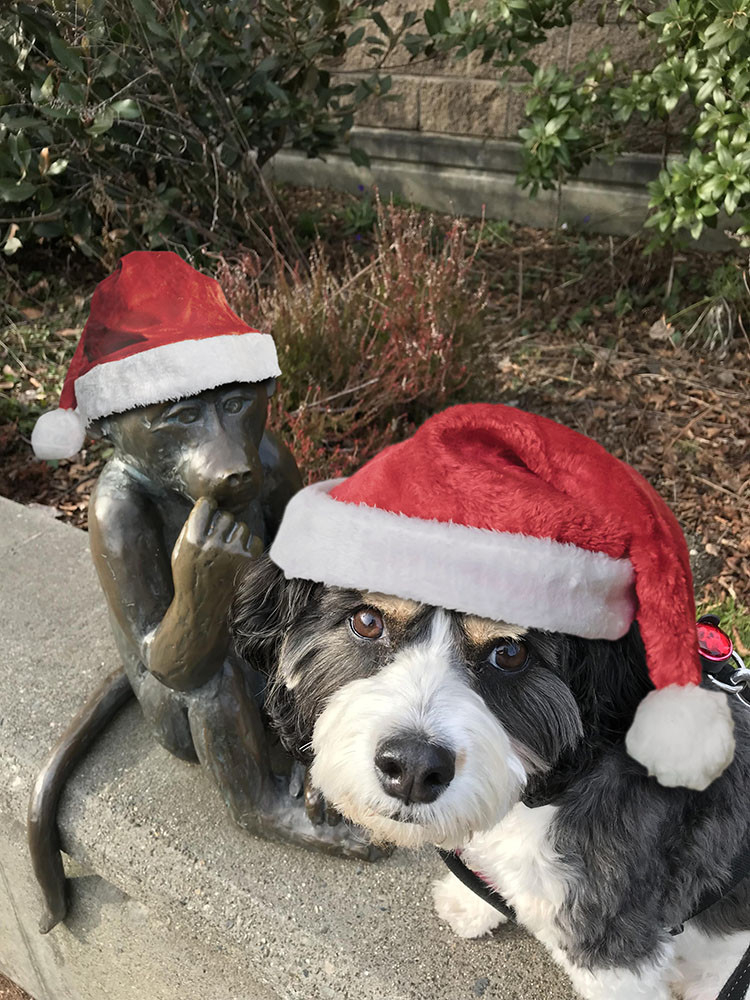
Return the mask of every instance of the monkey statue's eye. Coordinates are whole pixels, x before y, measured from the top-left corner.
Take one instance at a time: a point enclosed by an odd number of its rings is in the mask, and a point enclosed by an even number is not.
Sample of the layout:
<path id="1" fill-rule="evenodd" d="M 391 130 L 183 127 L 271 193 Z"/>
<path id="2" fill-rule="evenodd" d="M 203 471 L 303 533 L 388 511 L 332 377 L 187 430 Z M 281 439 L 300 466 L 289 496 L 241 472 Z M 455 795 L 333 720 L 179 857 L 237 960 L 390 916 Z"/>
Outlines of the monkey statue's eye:
<path id="1" fill-rule="evenodd" d="M 200 416 L 200 409 L 195 406 L 179 406 L 171 409 L 165 416 L 167 421 L 172 423 L 177 422 L 184 424 L 189 424 L 197 421 Z"/>
<path id="2" fill-rule="evenodd" d="M 224 401 L 224 411 L 232 414 L 240 412 L 247 401 L 244 397 L 233 397 Z"/>
<path id="3" fill-rule="evenodd" d="M 366 607 L 361 609 L 349 618 L 349 623 L 352 630 L 357 636 L 366 639 L 377 639 L 383 636 L 384 630 L 384 623 L 381 615 L 376 609 Z"/>
<path id="4" fill-rule="evenodd" d="M 527 647 L 523 642 L 511 639 L 504 639 L 492 650 L 487 661 L 494 667 L 503 671 L 512 672 L 521 670 L 526 666 L 528 655 Z"/>

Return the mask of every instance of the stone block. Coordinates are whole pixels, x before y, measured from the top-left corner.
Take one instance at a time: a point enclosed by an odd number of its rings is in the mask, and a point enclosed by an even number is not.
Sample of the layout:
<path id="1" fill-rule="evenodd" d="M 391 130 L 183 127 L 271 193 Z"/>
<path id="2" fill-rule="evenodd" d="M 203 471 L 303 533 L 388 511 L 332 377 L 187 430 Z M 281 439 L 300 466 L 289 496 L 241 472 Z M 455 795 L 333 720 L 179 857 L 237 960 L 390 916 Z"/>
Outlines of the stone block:
<path id="1" fill-rule="evenodd" d="M 570 67 L 582 61 L 591 53 L 606 48 L 610 49 L 615 60 L 623 60 L 631 70 L 647 67 L 652 56 L 649 39 L 640 37 L 634 24 L 606 24 L 600 27 L 596 22 L 583 25 L 574 24 L 570 33 L 569 63 Z"/>
<path id="2" fill-rule="evenodd" d="M 507 114 L 508 100 L 507 89 L 492 81 L 444 79 L 437 77 L 425 77 L 420 80 L 419 93 L 419 128 L 424 131 L 462 135 L 477 135 L 503 139 L 507 134 Z"/>
<path id="3" fill-rule="evenodd" d="M 392 88 L 387 99 L 374 97 L 367 102 L 356 115 L 356 124 L 364 126 L 410 130 L 419 128 L 419 92 L 420 82 L 418 78 L 394 75 Z"/>
<path id="4" fill-rule="evenodd" d="M 533 61 L 539 65 L 544 66 L 553 65 L 563 69 L 568 67 L 571 45 L 571 27 L 552 28 L 547 34 L 546 41 L 535 48 L 530 54 Z"/>

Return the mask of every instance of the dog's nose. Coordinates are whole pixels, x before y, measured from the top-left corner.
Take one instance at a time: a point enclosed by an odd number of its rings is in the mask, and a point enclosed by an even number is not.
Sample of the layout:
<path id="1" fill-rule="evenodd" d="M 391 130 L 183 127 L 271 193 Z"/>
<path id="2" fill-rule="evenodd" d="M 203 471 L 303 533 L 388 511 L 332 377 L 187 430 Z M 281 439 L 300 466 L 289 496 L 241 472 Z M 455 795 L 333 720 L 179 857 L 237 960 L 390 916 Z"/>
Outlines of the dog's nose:
<path id="1" fill-rule="evenodd" d="M 380 783 L 386 793 L 408 804 L 412 802 L 429 803 L 434 802 L 450 783 L 455 773 L 455 754 L 444 746 L 427 742 L 422 738 L 411 736 L 400 736 L 388 739 L 378 746 L 374 759 Z"/>

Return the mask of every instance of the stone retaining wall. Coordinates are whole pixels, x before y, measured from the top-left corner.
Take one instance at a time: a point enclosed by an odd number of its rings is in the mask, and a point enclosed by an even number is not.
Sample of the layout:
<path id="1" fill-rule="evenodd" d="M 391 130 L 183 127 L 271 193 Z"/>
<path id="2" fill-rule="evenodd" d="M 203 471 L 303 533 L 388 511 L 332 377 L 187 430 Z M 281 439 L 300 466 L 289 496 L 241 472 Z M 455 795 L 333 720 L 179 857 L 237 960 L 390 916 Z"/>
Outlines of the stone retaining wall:
<path id="1" fill-rule="evenodd" d="M 285 150 L 277 156 L 269 170 L 278 181 L 355 192 L 376 185 L 384 196 L 396 195 L 438 211 L 507 220 L 549 229 L 562 224 L 584 231 L 628 235 L 639 229 L 648 212 L 647 182 L 657 176 L 666 137 L 662 128 L 647 129 L 635 119 L 629 128 L 628 153 L 613 165 L 597 164 L 582 173 L 581 178 L 567 184 L 559 201 L 556 192 L 543 192 L 534 200 L 514 183 L 520 163 L 517 133 L 523 119 L 525 99 L 520 89 L 529 76 L 521 69 L 511 72 L 507 80 L 475 54 L 464 60 L 447 59 L 407 62 L 402 51 L 383 67 L 393 77 L 392 100 L 374 99 L 358 113 L 352 140 L 371 156 L 371 169 L 356 168 L 346 152 L 315 161 Z M 596 21 L 600 5 L 596 0 L 585 0 L 573 8 L 574 24 L 550 31 L 547 41 L 531 53 L 536 64 L 572 67 L 590 52 L 609 46 L 615 58 L 625 60 L 634 68 L 648 63 L 648 42 L 640 37 L 634 19 L 614 22 L 615 5 L 608 5 L 609 20 L 600 26 Z M 340 78 L 355 79 L 373 67 L 357 46 L 334 68 Z M 388 0 L 384 8 L 386 19 L 395 27 L 405 11 L 415 7 L 404 0 Z M 707 249 L 726 247 L 725 239 L 710 232 L 700 243 Z"/>

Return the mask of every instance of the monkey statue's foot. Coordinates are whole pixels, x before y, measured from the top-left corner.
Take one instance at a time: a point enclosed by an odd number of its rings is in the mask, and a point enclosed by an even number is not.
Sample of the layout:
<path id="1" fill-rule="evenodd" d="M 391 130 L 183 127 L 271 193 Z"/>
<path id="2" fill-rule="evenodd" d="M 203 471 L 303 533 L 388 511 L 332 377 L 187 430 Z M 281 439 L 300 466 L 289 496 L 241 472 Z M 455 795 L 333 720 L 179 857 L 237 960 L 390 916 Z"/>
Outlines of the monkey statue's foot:
<path id="1" fill-rule="evenodd" d="M 337 811 L 327 804 L 321 795 L 311 787 L 306 775 L 302 778 L 302 769 L 295 765 L 290 779 L 277 779 L 273 794 L 264 795 L 263 804 L 234 817 L 240 825 L 252 832 L 270 839 L 283 841 L 324 853 L 370 861 L 387 856 L 391 849 L 373 844 L 364 830 L 345 821 Z"/>

